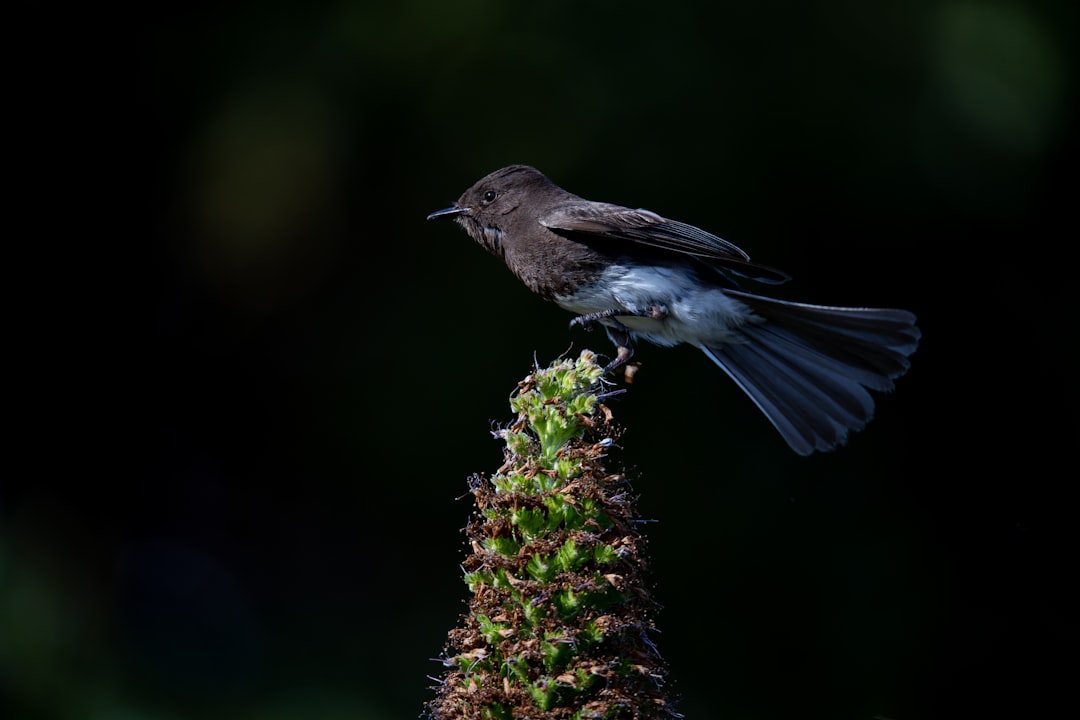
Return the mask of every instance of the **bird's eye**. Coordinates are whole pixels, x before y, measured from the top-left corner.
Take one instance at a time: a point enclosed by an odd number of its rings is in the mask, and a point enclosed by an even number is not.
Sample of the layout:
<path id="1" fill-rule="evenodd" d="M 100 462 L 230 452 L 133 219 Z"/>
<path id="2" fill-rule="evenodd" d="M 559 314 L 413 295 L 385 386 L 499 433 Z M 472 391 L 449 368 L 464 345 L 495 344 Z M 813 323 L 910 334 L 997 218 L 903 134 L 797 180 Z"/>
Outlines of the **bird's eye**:
<path id="1" fill-rule="evenodd" d="M 493 190 L 489 190 L 484 193 L 483 198 L 484 204 L 488 204 L 494 201 L 498 196 L 497 192 Z"/>

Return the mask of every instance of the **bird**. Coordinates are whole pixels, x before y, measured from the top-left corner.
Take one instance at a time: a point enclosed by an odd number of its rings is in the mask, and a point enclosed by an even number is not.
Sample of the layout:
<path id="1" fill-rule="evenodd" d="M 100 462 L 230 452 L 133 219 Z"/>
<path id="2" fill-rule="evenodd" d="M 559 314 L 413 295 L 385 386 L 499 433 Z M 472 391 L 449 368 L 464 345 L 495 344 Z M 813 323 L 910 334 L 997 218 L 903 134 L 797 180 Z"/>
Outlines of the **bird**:
<path id="1" fill-rule="evenodd" d="M 452 206 L 429 214 L 426 219 L 453 219 L 481 246 L 501 260 L 530 291 L 575 315 L 569 325 L 591 329 L 601 325 L 616 348 L 615 357 L 604 369 L 607 373 L 629 362 L 639 339 L 665 348 L 686 343 L 699 349 L 728 375 L 767 418 L 794 452 L 803 456 L 844 446 L 850 432 L 862 430 L 874 415 L 874 392 L 889 392 L 907 369 L 922 336 L 913 313 L 902 309 L 824 306 L 777 299 L 743 289 L 747 281 L 773 286 L 791 279 L 785 272 L 752 261 L 747 253 L 732 243 L 695 226 L 667 218 L 649 210 L 587 200 L 561 188 L 533 166 L 517 164 L 499 169 L 474 182 Z"/>

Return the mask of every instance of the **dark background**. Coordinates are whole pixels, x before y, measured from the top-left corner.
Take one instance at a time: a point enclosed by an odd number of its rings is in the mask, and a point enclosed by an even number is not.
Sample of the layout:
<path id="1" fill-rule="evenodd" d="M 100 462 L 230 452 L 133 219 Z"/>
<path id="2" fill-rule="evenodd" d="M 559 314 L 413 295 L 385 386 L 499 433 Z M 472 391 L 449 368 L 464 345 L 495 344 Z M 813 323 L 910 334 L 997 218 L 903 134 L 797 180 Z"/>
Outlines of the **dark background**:
<path id="1" fill-rule="evenodd" d="M 79 249 L 51 264 L 82 281 L 41 332 L 60 342 L 20 428 L 46 442 L 0 484 L 0 715 L 6 718 L 272 719 L 415 718 L 428 698 L 445 636 L 464 608 L 462 528 L 472 508 L 465 478 L 498 468 L 502 451 L 488 429 L 511 418 L 507 398 L 535 356 L 545 365 L 572 345 L 609 352 L 604 337 L 567 329 L 568 314 L 533 297 L 455 226 L 424 222 L 482 175 L 508 163 L 533 163 L 559 184 L 587 198 L 643 207 L 710 229 L 796 278 L 775 294 L 816 303 L 907 307 L 919 315 L 924 340 L 896 393 L 879 399 L 877 419 L 839 452 L 799 459 L 729 380 L 695 350 L 640 347 L 638 382 L 613 404 L 649 534 L 663 651 L 688 718 L 942 718 L 1039 715 L 1072 698 L 1077 675 L 1076 547 L 1077 325 L 1071 285 L 1075 237 L 1076 5 L 1065 2 L 579 2 L 408 2 L 236 3 L 107 19 L 76 28 L 82 46 L 47 92 L 60 106 L 54 131 L 87 154 L 49 167 L 43 248 L 52 253 L 51 228 Z"/>

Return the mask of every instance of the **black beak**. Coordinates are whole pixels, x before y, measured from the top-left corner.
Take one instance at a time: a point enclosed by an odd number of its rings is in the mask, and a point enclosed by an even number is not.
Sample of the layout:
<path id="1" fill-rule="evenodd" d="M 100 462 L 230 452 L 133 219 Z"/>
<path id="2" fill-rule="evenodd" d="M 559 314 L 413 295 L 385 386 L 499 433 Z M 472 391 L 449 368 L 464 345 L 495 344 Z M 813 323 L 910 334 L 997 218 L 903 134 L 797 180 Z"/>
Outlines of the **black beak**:
<path id="1" fill-rule="evenodd" d="M 428 220 L 444 217 L 450 217 L 468 213 L 470 212 L 470 208 L 466 207 L 453 206 L 435 212 L 427 216 Z"/>

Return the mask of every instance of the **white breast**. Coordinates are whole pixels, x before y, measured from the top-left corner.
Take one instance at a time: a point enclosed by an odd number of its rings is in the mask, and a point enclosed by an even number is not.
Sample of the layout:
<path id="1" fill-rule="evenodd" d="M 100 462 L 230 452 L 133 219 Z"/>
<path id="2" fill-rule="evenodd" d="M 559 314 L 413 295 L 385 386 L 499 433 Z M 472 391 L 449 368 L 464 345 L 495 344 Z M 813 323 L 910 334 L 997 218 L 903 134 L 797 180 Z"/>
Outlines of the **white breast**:
<path id="1" fill-rule="evenodd" d="M 746 305 L 713 286 L 702 284 L 700 280 L 684 270 L 663 267 L 613 265 L 604 271 L 598 282 L 580 288 L 572 295 L 556 297 L 556 304 L 580 316 L 615 309 L 628 313 L 614 318 L 631 330 L 634 336 L 665 347 L 685 342 L 697 346 L 709 344 L 713 347 L 738 340 L 737 328 L 747 322 L 753 322 L 755 317 Z"/>

